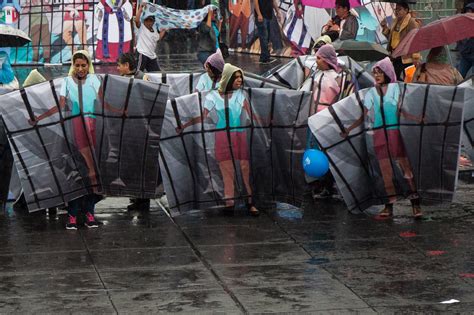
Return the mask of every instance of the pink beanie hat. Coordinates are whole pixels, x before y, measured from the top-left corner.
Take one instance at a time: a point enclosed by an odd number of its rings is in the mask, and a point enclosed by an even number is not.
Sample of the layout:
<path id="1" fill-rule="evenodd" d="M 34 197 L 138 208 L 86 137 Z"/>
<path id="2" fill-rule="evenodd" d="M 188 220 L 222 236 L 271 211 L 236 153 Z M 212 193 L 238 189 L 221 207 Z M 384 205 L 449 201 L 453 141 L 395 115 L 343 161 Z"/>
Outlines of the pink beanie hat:
<path id="1" fill-rule="evenodd" d="M 205 64 L 209 63 L 212 66 L 221 72 L 223 71 L 225 62 L 224 60 L 221 52 L 219 48 L 215 53 L 209 56 L 206 61 Z"/>
<path id="2" fill-rule="evenodd" d="M 339 71 L 339 69 L 336 52 L 333 46 L 329 44 L 326 44 L 319 48 L 319 49 L 316 54 L 316 56 L 321 58 L 322 59 L 331 66 L 334 70 Z"/>

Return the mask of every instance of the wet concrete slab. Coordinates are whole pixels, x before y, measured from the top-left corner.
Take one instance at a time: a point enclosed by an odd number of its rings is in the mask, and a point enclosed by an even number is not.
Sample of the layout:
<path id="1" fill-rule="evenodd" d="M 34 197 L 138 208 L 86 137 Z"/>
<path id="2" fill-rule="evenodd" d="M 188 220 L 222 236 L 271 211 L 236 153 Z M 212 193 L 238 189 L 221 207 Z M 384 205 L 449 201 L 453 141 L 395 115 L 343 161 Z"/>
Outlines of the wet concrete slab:
<path id="1" fill-rule="evenodd" d="M 0 311 L 5 314 L 83 314 L 87 313 L 104 314 L 115 314 L 117 313 L 110 301 L 108 296 L 104 293 L 99 295 L 76 295 L 78 296 L 54 294 L 39 298 L 20 298 L 22 297 L 7 299 L 0 297 Z"/>
<path id="2" fill-rule="evenodd" d="M 159 269 L 164 266 L 189 266 L 200 265 L 200 261 L 189 247 L 169 247 L 165 248 L 156 248 L 152 249 L 148 248 L 126 249 L 110 250 L 91 250 L 90 253 L 91 258 L 99 271 L 141 268 L 154 268 Z"/>
<path id="3" fill-rule="evenodd" d="M 259 243 L 279 243 L 292 242 L 291 238 L 276 225 L 258 226 L 253 225 L 251 226 L 241 226 L 195 227 L 196 228 L 189 227 L 183 230 L 191 239 L 196 239 L 195 244 L 199 246 L 202 245 L 237 245 Z"/>
<path id="4" fill-rule="evenodd" d="M 239 314 L 241 311 L 227 293 L 222 290 L 200 290 L 198 291 L 181 291 L 153 293 L 143 292 L 131 292 L 121 293 L 111 292 L 111 299 L 116 307 L 120 310 L 120 313 L 129 314 L 179 313 L 190 314 L 212 313 L 217 312 L 224 314 Z"/>
<path id="5" fill-rule="evenodd" d="M 338 283 L 331 283 L 326 286 L 321 284 L 317 285 L 281 287 L 264 287 L 252 289 L 239 289 L 235 290 L 235 294 L 245 307 L 253 313 L 266 313 L 281 312 L 294 313 L 331 310 L 343 309 L 356 312 L 359 310 L 366 310 L 370 307 L 344 286 Z"/>
<path id="6" fill-rule="evenodd" d="M 130 268 L 126 268 L 116 271 L 107 271 L 101 272 L 101 278 L 108 290 L 118 292 L 145 292 L 154 293 L 158 292 L 179 291 L 217 290 L 221 288 L 209 270 L 202 265 L 195 266 L 169 267 L 144 269 Z"/>
<path id="7" fill-rule="evenodd" d="M 81 295 L 100 295 L 106 292 L 98 275 L 92 268 L 89 272 L 75 272 L 73 271 L 61 273 L 57 272 L 48 272 L 28 274 L 17 274 L 13 273 L 0 275 L 0 286 L 1 298 L 6 299 L 11 299 L 20 297 L 25 298 L 37 298 L 55 294 L 80 296 Z"/>
<path id="8" fill-rule="evenodd" d="M 300 263 L 305 262 L 311 259 L 311 256 L 302 249 L 293 243 L 287 242 L 289 243 L 272 243 L 237 245 L 211 246 L 200 246 L 199 249 L 205 259 L 213 265 L 225 265 L 248 264 L 266 264 L 277 261 L 281 264 L 286 264 L 290 262 Z"/>
<path id="9" fill-rule="evenodd" d="M 24 254 L 25 253 L 17 254 L 0 255 L 0 275 L 16 273 L 25 273 L 34 274 L 40 272 L 54 272 L 63 273 L 81 271 L 88 271 L 93 270 L 93 263 L 87 251 L 75 251 L 65 248 L 61 251 Z"/>
<path id="10" fill-rule="evenodd" d="M 237 266 L 228 266 L 224 265 L 218 266 L 214 266 L 214 269 L 221 279 L 231 287 L 237 289 L 246 289 L 264 287 L 274 287 L 283 285 L 288 286 L 302 286 L 310 284 L 316 286 L 319 284 L 327 284 L 335 281 L 330 273 L 321 268 L 310 263 L 292 263 L 290 264 L 239 265 Z"/>
<path id="11" fill-rule="evenodd" d="M 88 247 L 91 251 L 115 249 L 138 248 L 150 248 L 173 247 L 185 247 L 189 245 L 182 236 L 182 233 L 173 226 L 166 226 L 153 229 L 141 230 L 133 230 L 126 233 L 120 230 L 103 232 L 104 231 L 96 229 L 92 230 L 85 230 L 83 233 L 83 237 Z"/>

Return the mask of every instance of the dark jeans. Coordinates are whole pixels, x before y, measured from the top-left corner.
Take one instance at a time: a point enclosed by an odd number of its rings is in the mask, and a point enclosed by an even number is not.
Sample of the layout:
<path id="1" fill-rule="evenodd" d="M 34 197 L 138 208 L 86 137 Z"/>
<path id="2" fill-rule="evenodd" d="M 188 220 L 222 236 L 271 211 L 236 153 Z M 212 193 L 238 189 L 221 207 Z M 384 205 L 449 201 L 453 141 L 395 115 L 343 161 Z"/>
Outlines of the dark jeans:
<path id="1" fill-rule="evenodd" d="M 138 65 L 137 67 L 140 71 L 155 72 L 161 71 L 160 67 L 158 63 L 158 58 L 156 58 L 152 59 L 144 55 L 139 53 L 138 60 Z"/>
<path id="2" fill-rule="evenodd" d="M 474 66 L 474 55 L 466 57 L 463 56 L 460 56 L 460 60 L 459 64 L 458 69 L 463 78 L 467 78 L 466 77 L 469 72 L 469 70 L 473 68 Z M 474 71 L 472 74 L 474 75 Z"/>
<path id="3" fill-rule="evenodd" d="M 261 52 L 260 59 L 261 62 L 267 61 L 270 59 L 270 55 L 268 45 L 269 41 L 271 24 L 271 20 L 270 19 L 266 19 L 264 18 L 262 22 L 256 22 L 258 37 L 260 41 Z"/>
<path id="4" fill-rule="evenodd" d="M 68 214 L 72 216 L 77 217 L 77 216 L 82 209 L 86 214 L 88 212 L 94 215 L 95 205 L 97 199 L 96 195 L 92 194 L 89 194 L 73 200 L 69 202 L 68 210 Z"/>

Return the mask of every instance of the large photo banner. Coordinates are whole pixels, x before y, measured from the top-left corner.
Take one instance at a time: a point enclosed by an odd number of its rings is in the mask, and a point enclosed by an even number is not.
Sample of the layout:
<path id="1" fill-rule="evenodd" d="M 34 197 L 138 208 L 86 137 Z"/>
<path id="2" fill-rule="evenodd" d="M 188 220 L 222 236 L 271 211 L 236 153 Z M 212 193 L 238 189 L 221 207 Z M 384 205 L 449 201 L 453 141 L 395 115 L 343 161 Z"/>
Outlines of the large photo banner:
<path id="1" fill-rule="evenodd" d="M 385 96 L 380 96 L 375 87 L 358 92 L 309 118 L 309 125 L 320 146 L 328 155 L 331 171 L 347 206 L 352 211 L 362 211 L 373 205 L 382 204 L 397 198 L 419 196 L 424 203 L 435 203 L 450 202 L 454 195 L 457 180 L 458 160 L 463 122 L 465 97 L 472 95 L 472 88 L 460 86 L 449 86 L 391 83 Z M 357 127 L 350 131 L 350 126 Z"/>
<path id="2" fill-rule="evenodd" d="M 159 140 L 168 93 L 168 86 L 145 81 L 110 75 L 90 75 L 84 85 L 79 85 L 78 92 L 70 88 L 74 83 L 72 77 L 62 78 L 34 85 L 1 96 L 0 118 L 3 126 L 0 135 L 4 132 L 8 138 L 27 204 L 30 211 L 56 206 L 92 192 L 99 192 L 111 196 L 127 196 L 139 198 L 154 198 L 160 194 L 161 179 L 158 164 L 160 147 Z M 11 171 L 11 165 L 1 161 L 0 165 L 10 168 L 2 171 L 2 175 Z M 4 144 L 6 139 L 2 136 L 0 148 L 5 148 Z"/>

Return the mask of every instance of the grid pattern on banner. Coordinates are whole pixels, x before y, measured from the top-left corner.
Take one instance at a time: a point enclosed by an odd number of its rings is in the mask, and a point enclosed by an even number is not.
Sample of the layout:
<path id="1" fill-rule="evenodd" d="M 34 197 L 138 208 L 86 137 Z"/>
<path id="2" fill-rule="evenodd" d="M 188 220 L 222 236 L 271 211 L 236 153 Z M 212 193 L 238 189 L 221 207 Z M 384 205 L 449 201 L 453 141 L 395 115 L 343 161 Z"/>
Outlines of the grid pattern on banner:
<path id="1" fill-rule="evenodd" d="M 312 90 L 311 81 L 311 76 L 314 76 L 316 71 L 316 58 L 313 56 L 301 56 L 278 68 L 268 75 L 269 80 L 278 82 L 283 85 L 292 89 L 308 91 Z M 341 56 L 337 58 L 343 64 L 342 68 L 347 72 L 351 73 L 356 90 L 371 87 L 374 81 L 372 76 L 366 70 L 350 57 L 346 56 Z M 305 75 L 305 68 L 310 70 L 312 74 L 308 79 Z"/>
<path id="2" fill-rule="evenodd" d="M 97 143 L 95 147 L 88 136 L 86 147 L 79 147 L 80 130 L 85 130 L 85 115 L 80 114 L 72 115 L 72 105 L 68 102 L 62 108 L 59 93 L 63 79 L 57 79 L 1 96 L 3 106 L 1 111 L 5 129 L 10 141 L 27 203 L 30 210 L 50 208 L 97 190 L 112 196 L 126 196 L 148 198 L 157 196 L 160 181 L 158 161 L 160 132 L 167 98 L 168 86 L 128 78 L 106 75 L 101 78 L 102 85 L 95 106 L 96 135 Z M 58 109 L 57 113 L 33 125 L 28 122 L 54 107 Z M 83 150 L 91 150 L 94 163 L 92 171 Z M 95 172 L 95 177 L 90 175 Z"/>
<path id="3" fill-rule="evenodd" d="M 225 138 L 230 139 L 231 133 L 238 129 L 245 136 L 247 144 L 245 148 L 249 152 L 250 178 L 253 199 L 258 202 L 271 201 L 283 201 L 298 205 L 306 188 L 301 162 L 306 142 L 307 120 L 310 102 L 310 94 L 306 92 L 256 88 L 246 90 L 246 97 L 250 107 L 250 115 L 243 114 L 240 127 L 230 127 L 229 106 L 225 112 L 225 127 L 216 129 L 217 114 L 210 110 L 207 119 L 186 129 L 181 133 L 176 133 L 176 127 L 180 128 L 194 117 L 202 117 L 206 100 L 210 93 L 195 93 L 169 101 L 162 130 L 161 144 L 162 154 L 160 163 L 170 207 L 181 212 L 193 209 L 204 209 L 224 204 L 224 186 L 220 167 L 216 152 L 217 134 L 224 132 Z M 240 155 L 243 149 L 232 144 L 229 148 L 231 157 L 230 161 L 234 174 L 235 195 L 227 198 L 245 202 L 249 196 L 242 178 Z"/>
<path id="4" fill-rule="evenodd" d="M 468 153 L 471 159 L 474 157 L 474 149 L 473 151 L 474 143 L 474 106 L 465 106 L 464 117 L 463 132 L 467 139 L 468 143 L 463 143 L 468 149 Z M 463 88 L 467 88 L 465 92 L 465 104 L 470 104 L 474 98 L 474 76 L 458 86 Z"/>
<path id="5" fill-rule="evenodd" d="M 0 119 L 0 180 L 0 205 L 5 203 L 8 198 L 9 186 L 12 170 L 13 163 L 13 159 L 11 149 L 8 143 L 8 139 L 4 127 L 3 120 Z"/>
<path id="6" fill-rule="evenodd" d="M 182 96 L 194 93 L 196 91 L 196 87 L 203 73 L 147 73 L 148 79 L 153 82 L 167 84 L 170 86 L 169 94 L 169 98 L 172 99 Z M 290 87 L 281 83 L 278 81 L 250 73 L 246 72 L 244 74 L 244 86 L 250 88 L 277 88 L 289 89 Z"/>
<path id="7" fill-rule="evenodd" d="M 395 124 L 387 124 L 388 118 L 383 116 L 381 126 L 372 127 L 374 122 L 365 115 L 365 124 L 354 129 L 347 138 L 342 137 L 341 133 L 368 111 L 364 104 L 371 89 L 365 89 L 333 105 L 329 110 L 320 112 L 309 119 L 309 124 L 321 148 L 327 153 L 333 175 L 349 209 L 353 211 L 362 211 L 373 205 L 387 203 L 389 197 L 407 196 L 414 193 L 407 180 L 407 174 L 400 166 L 402 162 L 400 153 L 393 153 L 393 148 L 386 149 L 389 160 L 389 172 L 393 173 L 393 181 L 396 193 L 392 196 L 386 192 L 382 173 L 384 169 L 380 161 L 380 152 L 376 147 L 376 133 L 381 130 L 386 142 L 390 142 L 387 130 L 399 130 L 407 157 L 412 168 L 416 190 L 424 203 L 451 201 L 454 193 L 457 170 L 457 160 L 460 144 L 460 135 L 463 116 L 464 88 L 430 85 L 400 84 L 400 110 Z M 379 103 L 384 104 L 383 97 Z"/>

